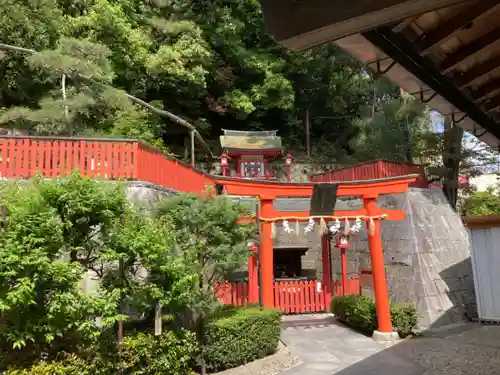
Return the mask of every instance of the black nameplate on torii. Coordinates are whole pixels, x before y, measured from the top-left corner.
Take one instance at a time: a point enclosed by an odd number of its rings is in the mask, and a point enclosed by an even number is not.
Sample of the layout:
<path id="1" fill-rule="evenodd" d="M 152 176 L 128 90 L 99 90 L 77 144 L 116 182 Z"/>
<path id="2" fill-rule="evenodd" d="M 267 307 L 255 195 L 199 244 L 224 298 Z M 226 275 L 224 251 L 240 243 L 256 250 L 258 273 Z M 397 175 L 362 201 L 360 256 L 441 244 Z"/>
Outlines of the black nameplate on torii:
<path id="1" fill-rule="evenodd" d="M 314 186 L 310 204 L 310 216 L 330 216 L 333 214 L 335 207 L 337 198 L 337 194 L 339 183 L 321 183 L 319 184 L 315 184 Z"/>

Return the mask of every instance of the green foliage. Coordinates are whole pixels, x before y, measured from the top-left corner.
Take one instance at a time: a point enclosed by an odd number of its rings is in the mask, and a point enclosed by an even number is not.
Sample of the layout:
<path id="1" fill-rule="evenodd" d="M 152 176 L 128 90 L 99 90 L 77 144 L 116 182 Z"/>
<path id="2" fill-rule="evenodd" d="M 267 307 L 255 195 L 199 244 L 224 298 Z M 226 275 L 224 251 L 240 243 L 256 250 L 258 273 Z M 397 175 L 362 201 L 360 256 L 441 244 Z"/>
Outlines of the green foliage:
<path id="1" fill-rule="evenodd" d="M 221 317 L 216 318 L 207 325 L 206 332 L 206 344 L 204 351 L 207 367 L 212 372 L 220 371 L 238 366 L 271 354 L 277 349 L 281 328 L 281 315 L 278 310 L 264 309 L 256 307 L 227 309 Z"/>
<path id="2" fill-rule="evenodd" d="M 62 19 L 62 12 L 58 5 L 56 0 L 43 0 L 35 2 L 31 2 L 12 0 L 3 0 L 0 7 L 0 35 L 2 35 L 2 43 L 10 44 L 26 48 L 32 48 L 36 50 L 41 50 L 52 48 L 59 38 Z M 0 52 L 1 57 L 0 64 L 2 72 L 2 79 L 0 83 L 0 107 L 20 106 L 32 106 L 37 104 L 40 98 L 52 86 L 46 82 L 47 76 L 37 74 L 29 65 L 23 54 Z"/>
<path id="3" fill-rule="evenodd" d="M 97 183 L 74 176 L 68 179 L 54 182 L 39 179 L 14 183 L 7 183 L 2 190 L 2 204 L 6 209 L 3 232 L 0 238 L 0 335 L 2 360 L 8 361 L 24 352 L 27 361 L 44 353 L 52 355 L 62 346 L 68 351 L 75 350 L 77 342 L 93 339 L 99 332 L 93 321 L 99 316 L 102 328 L 112 326 L 118 318 L 117 310 L 119 294 L 115 291 L 100 291 L 93 295 L 85 295 L 80 288 L 80 283 L 87 268 L 102 246 L 95 237 L 96 227 L 100 226 L 105 234 L 121 200 L 121 195 L 103 188 L 98 190 Z"/>
<path id="4" fill-rule="evenodd" d="M 13 369 L 3 372 L 3 375 L 84 375 L 105 374 L 102 370 L 73 355 L 60 361 L 54 362 L 40 362 L 30 367 L 22 369 Z"/>
<path id="5" fill-rule="evenodd" d="M 420 146 L 424 146 L 422 138 L 430 132 L 429 114 L 425 105 L 418 101 L 407 97 L 402 98 L 386 97 L 382 96 L 375 104 L 375 108 L 371 106 L 365 108 L 365 115 L 358 120 L 354 121 L 354 125 L 358 132 L 357 136 L 350 141 L 350 145 L 353 150 L 353 157 L 355 162 L 370 161 L 376 159 L 386 159 L 398 161 L 413 161 L 413 157 L 418 157 Z"/>
<path id="6" fill-rule="evenodd" d="M 393 326 L 400 336 L 404 338 L 412 334 L 412 333 L 418 324 L 418 315 L 416 309 L 413 305 L 407 304 L 391 304 L 391 318 Z"/>
<path id="7" fill-rule="evenodd" d="M 6 208 L 3 233 L 0 237 L 0 355 L 0 367 L 22 361 L 28 363 L 43 357 L 49 359 L 56 357 L 60 350 L 78 353 L 80 349 L 118 321 L 125 319 L 119 308 L 122 298 L 130 307 L 142 312 L 148 320 L 158 303 L 171 310 L 185 299 L 193 278 L 172 252 L 172 240 L 168 218 L 155 218 L 138 211 L 128 203 L 119 184 L 99 182 L 84 178 L 75 173 L 70 177 L 52 180 L 37 179 L 5 184 L 2 190 L 2 203 Z M 89 271 L 100 280 L 101 285 L 94 293 L 86 294 L 81 290 L 81 281 Z"/>
<path id="8" fill-rule="evenodd" d="M 363 332 L 370 333 L 377 329 L 377 321 L 375 300 L 371 297 L 363 296 L 339 296 L 332 299 L 331 311 L 342 321 L 351 326 Z M 401 337 L 405 337 L 411 334 L 413 330 L 417 327 L 418 317 L 415 307 L 411 305 L 397 304 L 391 304 L 391 317 L 393 328 Z"/>
<path id="9" fill-rule="evenodd" d="M 467 216 L 475 216 L 496 215 L 500 214 L 500 195 L 497 187 L 486 191 L 474 192 L 465 199 L 462 209 L 462 215 Z"/>
<path id="10" fill-rule="evenodd" d="M 255 234 L 255 224 L 242 224 L 238 222 L 242 214 L 248 213 L 244 208 L 227 197 L 208 195 L 202 198 L 192 195 L 183 194 L 166 200 L 158 206 L 158 216 L 167 219 L 172 225 L 172 234 L 174 241 L 174 253 L 182 260 L 186 274 L 192 275 L 191 290 L 186 295 L 185 305 L 200 315 L 209 314 L 218 305 L 214 284 L 224 281 L 226 276 L 246 263 L 249 256 L 248 243 Z"/>
<path id="11" fill-rule="evenodd" d="M 150 334 L 139 333 L 135 336 L 125 338 L 120 348 L 117 373 L 125 375 L 154 375 L 159 374 L 186 375 L 192 373 L 193 363 L 193 358 L 196 350 L 195 339 L 193 335 L 185 331 L 179 336 L 171 332 L 167 332 L 158 337 Z"/>
<path id="12" fill-rule="evenodd" d="M 192 374 L 192 359 L 195 352 L 194 336 L 187 332 L 182 332 L 175 334 L 169 331 L 157 337 L 151 334 L 139 333 L 134 336 L 126 337 L 120 346 L 119 351 L 113 350 L 107 353 L 89 352 L 86 357 L 73 355 L 67 355 L 54 362 L 39 362 L 30 367 L 22 369 L 12 369 L 2 373 L 6 375 L 93 375 L 97 374 L 108 375 L 120 374 L 125 375 L 154 375 L 166 373 L 174 375 L 187 375 Z"/>
<path id="13" fill-rule="evenodd" d="M 177 154 L 183 154 L 183 135 L 171 126 L 144 114 L 125 99 L 122 89 L 148 102 L 160 99 L 162 107 L 189 119 L 198 126 L 204 137 L 217 144 L 220 128 L 250 129 L 278 129 L 288 144 L 300 154 L 304 142 L 303 121 L 305 110 L 310 108 L 312 115 L 312 138 L 316 156 L 330 158 L 345 151 L 348 139 L 355 135 L 348 131 L 349 125 L 369 99 L 372 79 L 353 58 L 333 47 L 322 47 L 300 55 L 290 53 L 279 47 L 266 33 L 259 2 L 252 0 L 219 0 L 215 2 L 175 0 L 149 2 L 101 0 L 89 0 L 74 2 L 45 0 L 32 7 L 8 0 L 0 12 L 2 35 L 10 36 L 3 42 L 39 51 L 32 56 L 10 51 L 0 65 L 6 63 L 3 92 L 0 96 L 0 108 L 7 109 L 0 119 L 1 123 L 35 133 L 48 135 L 107 134 L 124 137 L 136 134 L 147 141 L 162 145 L 164 138 Z M 107 95 L 101 83 L 106 83 L 117 89 L 115 95 Z M 67 75 L 65 96 L 61 87 L 61 73 Z M 81 79 L 81 75 L 86 76 L 94 80 Z M 330 139 L 338 140 L 333 146 Z"/>
<path id="14" fill-rule="evenodd" d="M 333 297 L 331 305 L 332 307 L 331 311 L 342 321 L 364 332 L 373 332 L 377 327 L 376 313 L 374 301 L 371 297 L 361 296 L 343 296 L 341 297 Z"/>
<path id="15" fill-rule="evenodd" d="M 217 298 L 216 289 L 217 285 L 225 279 L 227 275 L 244 265 L 248 260 L 249 254 L 248 243 L 255 234 L 255 226 L 250 224 L 242 224 L 238 222 L 242 214 L 247 213 L 244 208 L 225 196 L 215 196 L 207 193 L 205 197 L 198 197 L 194 195 L 182 195 L 165 200 L 158 208 L 158 216 L 167 219 L 172 225 L 172 231 L 174 242 L 174 253 L 182 263 L 185 274 L 184 293 L 178 295 L 179 309 L 173 311 L 182 321 L 182 325 L 191 329 L 196 332 L 201 355 L 198 361 L 201 367 L 205 367 L 204 348 L 206 337 L 205 330 L 207 321 L 217 311 L 220 304 Z"/>

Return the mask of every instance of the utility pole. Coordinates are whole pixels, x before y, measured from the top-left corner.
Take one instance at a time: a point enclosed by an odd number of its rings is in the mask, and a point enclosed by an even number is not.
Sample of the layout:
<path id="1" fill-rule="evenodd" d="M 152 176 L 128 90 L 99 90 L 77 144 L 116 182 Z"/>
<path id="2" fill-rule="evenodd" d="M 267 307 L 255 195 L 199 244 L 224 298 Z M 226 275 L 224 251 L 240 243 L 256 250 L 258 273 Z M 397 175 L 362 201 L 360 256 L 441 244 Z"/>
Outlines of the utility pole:
<path id="1" fill-rule="evenodd" d="M 413 162 L 412 141 L 412 136 L 410 127 L 408 119 L 408 114 L 406 106 L 407 106 L 407 102 L 403 89 L 400 89 L 400 94 L 403 101 L 403 104 L 405 112 L 406 112 L 405 117 L 405 132 L 407 144 L 406 151 L 406 155 L 407 161 L 411 163 Z"/>
<path id="2" fill-rule="evenodd" d="M 195 167 L 195 130 L 192 130 L 190 133 L 191 154 L 191 166 L 194 167 Z"/>

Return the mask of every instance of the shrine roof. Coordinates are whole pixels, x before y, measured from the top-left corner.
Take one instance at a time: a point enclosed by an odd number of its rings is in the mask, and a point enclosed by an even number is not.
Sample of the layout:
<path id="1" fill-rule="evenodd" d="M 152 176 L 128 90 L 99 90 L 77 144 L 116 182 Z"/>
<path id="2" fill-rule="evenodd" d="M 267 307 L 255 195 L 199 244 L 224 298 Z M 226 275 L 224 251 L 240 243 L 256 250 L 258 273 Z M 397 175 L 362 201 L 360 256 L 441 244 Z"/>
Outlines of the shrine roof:
<path id="1" fill-rule="evenodd" d="M 225 150 L 256 150 L 254 151 L 263 150 L 261 151 L 270 150 L 282 150 L 281 137 L 277 136 L 275 131 L 241 131 L 227 130 L 223 129 L 224 133 L 220 138 L 221 147 Z"/>
<path id="2" fill-rule="evenodd" d="M 260 0 L 268 32 L 281 44 L 296 51 L 301 51 L 319 45 L 333 42 L 357 58 L 376 73 L 385 76 L 403 89 L 443 115 L 451 117 L 456 124 L 496 149 L 500 148 L 500 29 L 498 21 L 500 17 L 500 0 L 352 0 L 348 2 L 337 0 L 312 0 L 306 1 L 284 0 Z"/>

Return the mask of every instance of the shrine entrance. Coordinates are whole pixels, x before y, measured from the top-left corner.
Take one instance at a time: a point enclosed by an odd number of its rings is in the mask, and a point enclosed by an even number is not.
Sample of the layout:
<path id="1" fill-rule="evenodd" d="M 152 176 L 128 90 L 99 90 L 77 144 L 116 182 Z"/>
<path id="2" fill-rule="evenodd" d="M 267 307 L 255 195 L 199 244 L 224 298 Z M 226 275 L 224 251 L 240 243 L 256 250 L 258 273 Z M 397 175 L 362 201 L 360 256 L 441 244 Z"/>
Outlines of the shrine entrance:
<path id="1" fill-rule="evenodd" d="M 256 196 L 259 202 L 255 218 L 260 228 L 260 244 L 254 247 L 255 253 L 248 261 L 248 301 L 258 301 L 266 308 L 280 307 L 286 312 L 311 312 L 328 310 L 334 286 L 332 285 L 328 247 L 330 232 L 342 238 L 340 224 L 344 223 L 343 233 L 346 237 L 351 229 L 360 230 L 363 225 L 367 231 L 377 315 L 379 333 L 392 333 L 390 306 L 383 253 L 380 225 L 380 220 L 402 220 L 404 216 L 403 210 L 378 209 L 376 199 L 382 195 L 404 193 L 408 191 L 408 184 L 414 182 L 418 175 L 396 177 L 372 180 L 344 182 L 335 185 L 335 197 L 359 197 L 363 202 L 363 207 L 356 210 L 335 210 L 318 214 L 313 211 L 283 212 L 274 209 L 274 201 L 279 197 L 297 198 L 312 197 L 315 186 L 333 185 L 326 183 L 310 183 L 302 184 L 255 181 L 222 177 L 217 177 L 216 182 L 225 194 L 243 196 Z M 308 222 L 306 230 L 311 231 L 316 230 L 322 239 L 322 257 L 323 279 L 320 284 L 303 281 L 296 281 L 283 284 L 275 282 L 274 271 L 273 231 L 277 221 L 282 222 L 285 232 L 291 222 Z M 343 260 L 342 283 L 344 289 L 349 285 Z"/>

